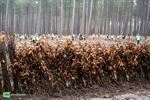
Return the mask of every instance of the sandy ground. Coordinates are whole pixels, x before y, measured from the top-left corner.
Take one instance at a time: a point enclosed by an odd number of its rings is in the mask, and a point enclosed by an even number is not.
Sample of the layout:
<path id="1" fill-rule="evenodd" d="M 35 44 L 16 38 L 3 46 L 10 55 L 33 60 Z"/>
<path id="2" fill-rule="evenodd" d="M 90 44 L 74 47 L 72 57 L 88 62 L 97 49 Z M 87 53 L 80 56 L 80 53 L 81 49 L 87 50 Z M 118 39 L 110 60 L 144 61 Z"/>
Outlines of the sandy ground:
<path id="1" fill-rule="evenodd" d="M 23 97 L 11 97 L 9 100 L 150 100 L 150 81 L 138 81 L 134 82 L 126 82 L 115 84 L 108 85 L 102 86 L 93 86 L 89 88 L 71 89 L 69 89 L 63 90 L 58 93 L 40 94 L 29 94 Z M 0 99 L 1 100 L 7 100 L 9 99 L 6 99 L 1 96 Z"/>

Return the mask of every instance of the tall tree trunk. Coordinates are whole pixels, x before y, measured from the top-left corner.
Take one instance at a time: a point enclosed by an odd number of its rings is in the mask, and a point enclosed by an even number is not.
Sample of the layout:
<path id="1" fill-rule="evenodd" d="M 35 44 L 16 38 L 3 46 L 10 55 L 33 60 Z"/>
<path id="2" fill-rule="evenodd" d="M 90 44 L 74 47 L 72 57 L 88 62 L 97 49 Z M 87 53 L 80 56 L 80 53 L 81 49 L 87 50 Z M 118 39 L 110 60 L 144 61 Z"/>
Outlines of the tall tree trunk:
<path id="1" fill-rule="evenodd" d="M 37 22 L 36 29 L 36 33 L 40 34 L 41 32 L 40 26 L 41 22 L 41 2 L 43 1 L 40 0 L 38 9 Z"/>
<path id="2" fill-rule="evenodd" d="M 61 21 L 60 30 L 60 35 L 64 34 L 63 33 L 63 29 L 64 21 L 64 0 L 61 0 L 61 19 L 60 17 Z"/>
<path id="3" fill-rule="evenodd" d="M 95 24 L 95 32 L 97 34 L 99 33 L 99 26 L 100 26 L 100 13 L 103 14 L 100 11 L 102 7 L 99 6 L 99 2 L 97 2 L 98 4 L 97 4 L 97 17 L 96 17 L 96 22 L 94 23 Z M 96 24 L 95 23 L 96 23 Z"/>
<path id="4" fill-rule="evenodd" d="M 90 11 L 89 21 L 88 26 L 88 34 L 90 34 L 90 33 L 91 29 L 90 31 L 91 27 L 91 21 L 92 17 L 93 5 L 93 0 L 91 0 L 91 4 Z"/>
<path id="5" fill-rule="evenodd" d="M 74 0 L 73 5 L 73 10 L 72 19 L 72 23 L 71 34 L 75 33 L 74 32 L 74 26 L 75 14 L 76 2 L 76 0 Z"/>
<path id="6" fill-rule="evenodd" d="M 83 4 L 82 17 L 82 25 L 81 34 L 85 34 L 85 0 L 83 0 Z"/>

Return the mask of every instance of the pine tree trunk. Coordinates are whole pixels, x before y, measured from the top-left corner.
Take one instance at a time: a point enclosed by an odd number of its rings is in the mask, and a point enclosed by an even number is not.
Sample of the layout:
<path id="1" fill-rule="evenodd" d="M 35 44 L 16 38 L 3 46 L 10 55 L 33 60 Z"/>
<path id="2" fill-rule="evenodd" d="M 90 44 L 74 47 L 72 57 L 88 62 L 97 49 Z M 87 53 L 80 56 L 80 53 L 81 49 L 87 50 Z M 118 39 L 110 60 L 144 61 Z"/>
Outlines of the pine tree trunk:
<path id="1" fill-rule="evenodd" d="M 91 30 L 91 23 L 92 17 L 93 5 L 93 0 L 91 0 L 90 13 L 89 21 L 88 26 L 88 34 L 90 34 Z"/>

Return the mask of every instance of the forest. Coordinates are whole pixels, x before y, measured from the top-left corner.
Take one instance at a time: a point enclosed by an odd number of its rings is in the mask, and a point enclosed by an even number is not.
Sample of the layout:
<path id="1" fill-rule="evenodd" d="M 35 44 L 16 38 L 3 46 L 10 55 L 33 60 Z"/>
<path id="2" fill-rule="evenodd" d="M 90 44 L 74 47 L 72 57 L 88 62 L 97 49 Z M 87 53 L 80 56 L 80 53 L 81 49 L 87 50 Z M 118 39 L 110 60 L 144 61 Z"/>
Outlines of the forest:
<path id="1" fill-rule="evenodd" d="M 75 34 L 79 34 L 79 33 L 88 35 L 91 34 L 114 34 L 118 35 L 123 34 L 136 34 L 149 35 L 150 30 L 149 29 L 150 25 L 149 20 L 150 22 L 150 0 L 0 0 L 0 31 L 6 31 L 10 34 L 14 33 L 25 34 L 49 34 L 53 33 L 57 34 L 66 35 Z"/>
<path id="2" fill-rule="evenodd" d="M 116 95 L 120 95 L 124 93 L 136 93 L 140 91 L 145 91 L 139 96 L 143 96 L 144 100 L 150 100 L 150 0 L 0 0 L 0 100 L 6 98 L 15 97 L 11 100 L 49 100 L 46 98 L 56 98 L 56 99 L 65 97 L 64 100 L 69 100 L 65 98 L 67 97 L 72 100 L 72 96 L 76 100 L 76 97 L 82 98 L 83 97 L 88 98 L 99 97 L 103 96 L 110 99 Z M 126 95 L 126 99 L 111 99 L 114 100 L 131 100 L 127 97 L 132 95 Z M 20 98 L 21 94 L 25 96 L 25 98 Z M 142 100 L 137 98 L 134 100 Z M 148 99 L 145 98 L 147 94 Z"/>

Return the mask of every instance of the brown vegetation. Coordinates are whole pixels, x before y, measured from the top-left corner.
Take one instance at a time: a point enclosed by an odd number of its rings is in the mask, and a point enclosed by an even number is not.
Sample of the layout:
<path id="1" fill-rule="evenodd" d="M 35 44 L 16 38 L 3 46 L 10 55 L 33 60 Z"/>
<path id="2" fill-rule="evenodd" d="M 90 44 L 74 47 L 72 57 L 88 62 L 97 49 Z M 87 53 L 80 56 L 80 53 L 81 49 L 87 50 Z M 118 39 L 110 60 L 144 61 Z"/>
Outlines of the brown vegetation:
<path id="1" fill-rule="evenodd" d="M 132 81 L 139 79 L 144 79 L 149 80 L 150 76 L 149 77 L 150 67 L 150 45 L 148 44 L 137 45 L 132 43 L 116 44 L 109 46 L 104 45 L 97 43 L 93 45 L 87 44 L 73 44 L 72 41 L 68 41 L 61 45 L 50 45 L 45 42 L 41 41 L 33 45 L 24 45 L 18 48 L 18 52 L 16 58 L 14 62 L 10 67 L 15 76 L 18 78 L 18 82 L 22 91 L 23 92 L 27 92 L 31 93 L 36 91 L 37 92 L 44 90 L 44 92 L 61 90 L 66 88 L 70 88 L 89 87 L 95 84 L 98 85 L 102 85 L 111 83 L 115 82 L 115 83 L 119 82 Z"/>

